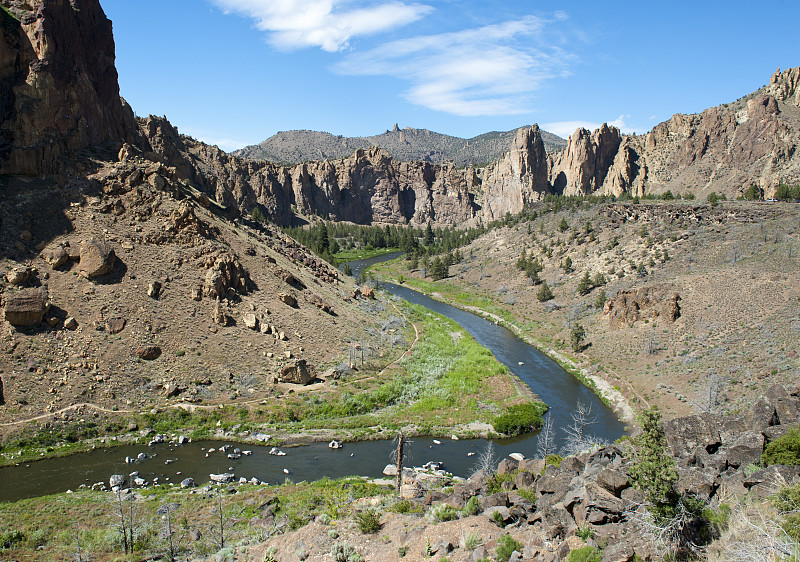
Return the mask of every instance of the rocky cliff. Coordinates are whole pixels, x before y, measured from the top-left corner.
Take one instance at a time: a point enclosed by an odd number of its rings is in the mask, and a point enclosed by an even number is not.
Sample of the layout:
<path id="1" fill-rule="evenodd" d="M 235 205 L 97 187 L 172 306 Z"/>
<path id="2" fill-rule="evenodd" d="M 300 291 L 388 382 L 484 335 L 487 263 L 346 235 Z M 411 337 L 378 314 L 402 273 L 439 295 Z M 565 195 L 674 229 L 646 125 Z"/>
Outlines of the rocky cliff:
<path id="1" fill-rule="evenodd" d="M 676 115 L 655 127 L 647 135 L 621 136 L 616 128 L 605 125 L 592 134 L 581 128 L 572 135 L 565 150 L 552 156 L 550 163 L 549 178 L 554 191 L 571 195 L 595 193 L 620 195 L 625 192 L 632 195 L 657 194 L 670 190 L 674 193 L 690 192 L 702 196 L 713 191 L 735 198 L 752 184 L 758 185 L 769 196 L 780 183 L 794 184 L 800 181 L 800 157 L 797 150 L 800 141 L 800 67 L 774 73 L 767 86 L 733 103 L 710 108 L 697 115 Z"/>
<path id="2" fill-rule="evenodd" d="M 112 25 L 96 0 L 56 0 L 25 2 L 18 0 L 2 0 L 0 14 L 0 90 L 3 94 L 0 98 L 0 173 L 39 175 L 57 173 L 60 157 L 66 153 L 127 138 L 127 132 L 133 114 L 124 110 L 119 96 Z"/>
<path id="3" fill-rule="evenodd" d="M 473 167 L 459 168 L 451 163 L 436 165 L 429 162 L 398 162 L 381 148 L 359 149 L 351 156 L 340 160 L 311 162 L 288 167 L 262 161 L 241 159 L 182 135 L 165 119 L 152 116 L 138 122 L 146 143 L 145 151 L 150 158 L 159 160 L 174 170 L 175 178 L 189 181 L 219 203 L 239 212 L 249 213 L 258 205 L 267 217 L 279 224 L 290 224 L 294 216 L 293 205 L 300 214 L 315 214 L 333 220 L 368 224 L 373 222 L 423 225 L 430 221 L 440 225 L 462 224 L 482 218 L 488 220 L 501 217 L 508 212 L 515 213 L 547 192 L 547 156 L 538 126 L 522 129 L 516 135 L 513 149 L 496 162 L 479 171 Z M 123 154 L 139 152 L 136 147 L 127 146 Z"/>

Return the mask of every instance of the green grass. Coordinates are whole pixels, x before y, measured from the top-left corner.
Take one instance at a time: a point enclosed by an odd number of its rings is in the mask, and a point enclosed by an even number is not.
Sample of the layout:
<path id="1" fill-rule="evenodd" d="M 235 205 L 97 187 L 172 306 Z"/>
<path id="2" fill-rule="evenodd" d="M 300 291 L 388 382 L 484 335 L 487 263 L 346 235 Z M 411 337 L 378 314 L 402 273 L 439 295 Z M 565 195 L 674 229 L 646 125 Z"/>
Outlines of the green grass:
<path id="1" fill-rule="evenodd" d="M 156 510 L 167 502 L 176 505 L 172 522 L 180 544 L 191 549 L 189 559 L 209 557 L 219 550 L 215 531 L 217 502 L 215 498 L 165 486 L 148 487 L 146 498 L 123 504 L 134 509 L 136 525 L 136 546 L 133 555 L 124 556 L 118 528 L 119 510 L 113 494 L 88 490 L 29 499 L 11 503 L 0 503 L 0 560 L 29 559 L 75 559 L 79 545 L 84 559 L 117 560 L 139 560 L 162 554 L 165 544 L 160 535 L 164 522 Z M 263 529 L 249 525 L 252 517 L 263 517 L 263 509 L 268 506 L 274 511 L 276 520 L 286 518 L 290 528 L 297 528 L 325 513 L 331 519 L 343 519 L 353 515 L 353 502 L 361 498 L 387 495 L 392 492 L 390 488 L 369 483 L 358 476 L 333 480 L 325 478 L 313 483 L 284 484 L 272 487 L 241 485 L 235 495 L 224 494 L 221 505 L 226 522 L 226 545 L 263 540 Z M 190 542 L 184 539 L 192 529 L 202 531 L 201 540 Z"/>
<path id="2" fill-rule="evenodd" d="M 401 251 L 399 248 L 377 248 L 369 249 L 361 248 L 359 249 L 343 250 L 334 254 L 334 258 L 340 262 L 344 262 L 365 259 Z"/>

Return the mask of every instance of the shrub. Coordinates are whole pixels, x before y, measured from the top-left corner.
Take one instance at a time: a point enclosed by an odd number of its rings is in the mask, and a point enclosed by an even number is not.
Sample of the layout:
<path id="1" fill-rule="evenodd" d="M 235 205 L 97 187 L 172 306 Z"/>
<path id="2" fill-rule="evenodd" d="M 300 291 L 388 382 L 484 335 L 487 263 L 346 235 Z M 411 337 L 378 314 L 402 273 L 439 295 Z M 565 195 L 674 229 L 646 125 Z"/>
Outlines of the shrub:
<path id="1" fill-rule="evenodd" d="M 712 207 L 717 205 L 719 200 L 719 196 L 715 192 L 712 192 L 708 195 L 707 199 L 709 203 Z"/>
<path id="2" fill-rule="evenodd" d="M 800 542 L 800 484 L 793 485 L 795 486 L 782 488 L 778 494 L 772 500 L 773 504 L 780 510 L 783 516 L 781 527 L 785 533 L 795 541 Z"/>
<path id="3" fill-rule="evenodd" d="M 590 527 L 579 527 L 576 532 L 577 536 L 581 538 L 582 540 L 586 541 L 594 536 L 594 530 Z"/>
<path id="4" fill-rule="evenodd" d="M 545 465 L 552 465 L 556 467 L 559 467 L 563 459 L 560 455 L 556 454 L 551 454 L 546 456 L 545 461 Z"/>
<path id="5" fill-rule="evenodd" d="M 509 535 L 504 535 L 498 538 L 498 545 L 496 551 L 496 559 L 500 562 L 507 562 L 513 552 L 516 551 L 521 553 L 523 546 Z"/>
<path id="6" fill-rule="evenodd" d="M 378 532 L 381 528 L 380 519 L 380 515 L 375 509 L 367 509 L 356 513 L 356 523 L 361 533 L 368 534 L 373 534 Z"/>
<path id="7" fill-rule="evenodd" d="M 502 414 L 496 417 L 492 423 L 494 430 L 499 433 L 512 436 L 523 434 L 539 428 L 542 424 L 542 415 L 548 408 L 542 403 L 526 403 L 511 406 Z"/>
<path id="8" fill-rule="evenodd" d="M 336 562 L 363 562 L 363 557 L 356 552 L 355 548 L 348 544 L 345 543 L 335 542 L 331 548 L 331 555 Z"/>
<path id="9" fill-rule="evenodd" d="M 587 270 L 579 282 L 577 289 L 578 293 L 583 296 L 589 293 L 595 287 L 590 278 Z"/>
<path id="10" fill-rule="evenodd" d="M 466 503 L 461 513 L 465 516 L 470 516 L 477 515 L 481 511 L 480 507 L 480 503 L 477 497 L 473 496 Z"/>
<path id="11" fill-rule="evenodd" d="M 601 562 L 602 557 L 600 553 L 596 548 L 587 545 L 579 549 L 571 551 L 567 559 L 567 562 Z"/>
<path id="12" fill-rule="evenodd" d="M 444 503 L 440 503 L 433 506 L 428 512 L 427 517 L 432 523 L 444 522 L 458 519 L 459 513 L 453 506 Z"/>
<path id="13" fill-rule="evenodd" d="M 469 533 L 464 539 L 464 548 L 470 551 L 474 550 L 480 546 L 483 542 L 482 538 L 476 533 Z"/>
<path id="14" fill-rule="evenodd" d="M 762 461 L 764 465 L 800 465 L 800 428 L 793 428 L 781 437 L 771 442 L 766 448 L 762 456 Z"/>

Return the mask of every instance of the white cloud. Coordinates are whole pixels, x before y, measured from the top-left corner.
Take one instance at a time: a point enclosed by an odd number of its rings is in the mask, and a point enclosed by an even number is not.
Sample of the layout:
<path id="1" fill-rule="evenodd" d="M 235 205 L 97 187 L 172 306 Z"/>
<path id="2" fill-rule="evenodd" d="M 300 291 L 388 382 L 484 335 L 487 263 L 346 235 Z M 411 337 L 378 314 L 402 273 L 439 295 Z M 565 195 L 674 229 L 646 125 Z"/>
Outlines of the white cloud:
<path id="1" fill-rule="evenodd" d="M 380 75 L 396 77 L 411 83 L 404 95 L 410 102 L 431 109 L 463 116 L 506 115 L 531 112 L 531 94 L 545 81 L 567 73 L 566 67 L 574 57 L 544 40 L 543 33 L 547 26 L 563 19 L 560 15 L 553 20 L 529 16 L 521 19 L 483 27 L 442 34 L 412 37 L 387 43 L 368 51 L 350 54 L 333 68 L 338 73 L 352 75 Z"/>
<path id="2" fill-rule="evenodd" d="M 545 123 L 539 124 L 542 129 L 555 134 L 563 138 L 567 139 L 579 128 L 584 128 L 592 132 L 600 127 L 602 123 L 591 121 L 574 120 L 570 121 L 564 121 Z M 617 127 L 623 133 L 628 134 L 641 133 L 646 131 L 642 129 L 630 126 L 625 122 L 625 118 L 630 118 L 630 115 L 620 115 L 617 119 L 605 122 L 610 126 Z"/>
<path id="3" fill-rule="evenodd" d="M 352 37 L 377 33 L 412 23 L 432 11 L 432 7 L 423 4 L 394 1 L 374 2 L 367 7 L 347 8 L 345 0 L 210 0 L 227 12 L 237 13 L 255 20 L 257 28 L 268 33 L 271 43 L 277 47 L 289 50 L 310 47 L 319 47 L 326 51 L 335 52 L 347 47 Z"/>

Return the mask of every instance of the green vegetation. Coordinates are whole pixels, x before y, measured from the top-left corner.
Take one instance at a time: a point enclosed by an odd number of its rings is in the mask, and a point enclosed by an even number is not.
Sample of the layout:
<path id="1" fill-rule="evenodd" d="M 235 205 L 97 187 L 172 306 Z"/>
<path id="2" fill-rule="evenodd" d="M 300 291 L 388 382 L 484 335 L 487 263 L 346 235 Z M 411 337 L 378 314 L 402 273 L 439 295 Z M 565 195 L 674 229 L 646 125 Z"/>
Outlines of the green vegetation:
<path id="1" fill-rule="evenodd" d="M 586 335 L 586 331 L 580 324 L 576 324 L 570 331 L 570 340 L 572 349 L 577 353 L 583 350 L 583 343 L 585 339 Z"/>
<path id="2" fill-rule="evenodd" d="M 522 545 L 512 537 L 509 535 L 503 535 L 497 539 L 498 544 L 495 555 L 498 562 L 507 562 L 513 552 L 516 551 L 521 553 L 523 549 Z"/>
<path id="3" fill-rule="evenodd" d="M 644 411 L 640 414 L 639 421 L 642 430 L 641 434 L 634 439 L 634 463 L 628 471 L 635 486 L 645 492 L 648 500 L 651 504 L 654 515 L 661 518 L 672 516 L 678 499 L 675 492 L 674 487 L 678 480 L 677 470 L 673 459 L 668 455 L 665 436 L 661 422 L 661 413 L 655 406 Z"/>
<path id="4" fill-rule="evenodd" d="M 380 515 L 376 509 L 366 509 L 356 513 L 355 519 L 360 532 L 364 534 L 373 534 L 378 532 L 381 528 Z"/>
<path id="5" fill-rule="evenodd" d="M 495 418 L 492 423 L 495 431 L 504 435 L 515 436 L 533 431 L 540 428 L 542 424 L 542 416 L 547 410 L 547 406 L 542 403 L 524 403 L 510 406 L 506 411 Z"/>
<path id="6" fill-rule="evenodd" d="M 794 201 L 800 199 L 800 184 L 793 187 L 791 187 L 785 184 L 780 184 L 777 188 L 774 197 L 776 200 L 783 201 Z"/>
<path id="7" fill-rule="evenodd" d="M 795 427 L 791 429 L 784 435 L 768 444 L 762 456 L 762 463 L 765 465 L 800 465 L 800 428 Z"/>
<path id="8" fill-rule="evenodd" d="M 545 302 L 555 297 L 546 281 L 542 283 L 542 284 L 536 295 L 538 302 Z"/>
<path id="9" fill-rule="evenodd" d="M 588 545 L 572 551 L 571 551 L 567 559 L 567 562 L 601 562 L 602 557 L 599 551 L 593 547 Z"/>
<path id="10" fill-rule="evenodd" d="M 800 542 L 800 484 L 795 484 L 794 486 L 782 488 L 780 491 L 772 500 L 773 505 L 781 512 L 782 518 L 781 527 L 785 533 L 795 541 Z"/>

